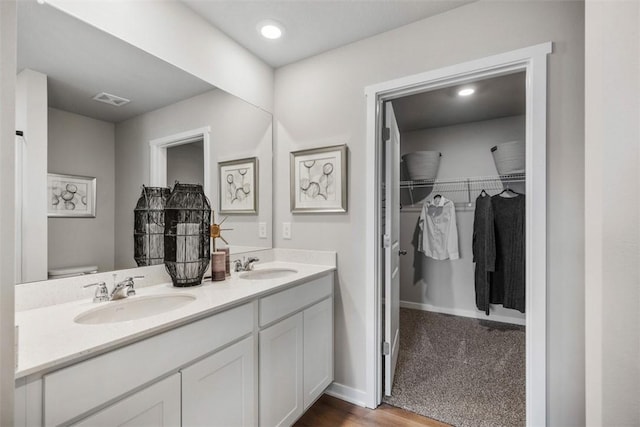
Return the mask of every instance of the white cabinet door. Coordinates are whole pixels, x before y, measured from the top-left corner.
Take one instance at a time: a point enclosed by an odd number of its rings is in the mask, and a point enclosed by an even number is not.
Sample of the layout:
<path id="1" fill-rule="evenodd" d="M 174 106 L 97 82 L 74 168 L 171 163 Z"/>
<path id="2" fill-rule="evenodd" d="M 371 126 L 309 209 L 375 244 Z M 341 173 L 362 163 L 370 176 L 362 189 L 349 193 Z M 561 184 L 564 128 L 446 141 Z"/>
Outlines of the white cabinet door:
<path id="1" fill-rule="evenodd" d="M 120 397 L 188 364 L 254 331 L 254 304 L 248 303 L 108 352 L 56 371 L 43 376 L 43 394 L 44 424 L 48 426 L 59 425 L 74 419 Z"/>
<path id="2" fill-rule="evenodd" d="M 289 426 L 303 414 L 302 392 L 303 380 L 303 313 L 299 313 L 261 331 L 259 336 L 260 372 L 260 427 Z"/>
<path id="3" fill-rule="evenodd" d="M 14 423 L 14 427 L 43 426 L 42 402 L 43 392 L 42 380 L 39 379 L 27 382 L 25 377 L 16 381 L 15 396 Z"/>
<path id="4" fill-rule="evenodd" d="M 255 402 L 254 351 L 254 338 L 251 336 L 198 362 L 182 371 L 183 427 L 208 426 L 233 427 L 256 425 L 254 412 Z"/>
<path id="5" fill-rule="evenodd" d="M 303 311 L 304 357 L 303 361 L 304 371 L 304 406 L 305 410 L 320 396 L 333 380 L 333 300 L 329 298 Z"/>
<path id="6" fill-rule="evenodd" d="M 92 415 L 73 425 L 87 427 L 168 427 L 180 426 L 181 421 L 180 406 L 180 374 L 177 373 L 156 383 Z"/>

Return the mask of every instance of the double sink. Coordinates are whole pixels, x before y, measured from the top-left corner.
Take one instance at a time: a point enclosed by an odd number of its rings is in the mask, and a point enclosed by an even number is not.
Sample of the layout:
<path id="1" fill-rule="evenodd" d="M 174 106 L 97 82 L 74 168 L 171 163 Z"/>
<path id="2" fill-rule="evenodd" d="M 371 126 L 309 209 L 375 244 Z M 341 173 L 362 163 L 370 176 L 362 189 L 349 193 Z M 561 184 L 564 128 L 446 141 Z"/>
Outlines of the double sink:
<path id="1" fill-rule="evenodd" d="M 185 293 L 167 294 L 141 296 L 135 296 L 102 304 L 98 307 L 87 310 L 75 317 L 74 322 L 81 324 L 98 324 L 113 323 L 134 320 L 156 315 L 180 308 L 196 300 L 195 296 Z M 248 280 L 267 280 L 283 278 L 298 273 L 296 269 L 282 268 L 263 268 L 240 273 L 238 278 Z"/>

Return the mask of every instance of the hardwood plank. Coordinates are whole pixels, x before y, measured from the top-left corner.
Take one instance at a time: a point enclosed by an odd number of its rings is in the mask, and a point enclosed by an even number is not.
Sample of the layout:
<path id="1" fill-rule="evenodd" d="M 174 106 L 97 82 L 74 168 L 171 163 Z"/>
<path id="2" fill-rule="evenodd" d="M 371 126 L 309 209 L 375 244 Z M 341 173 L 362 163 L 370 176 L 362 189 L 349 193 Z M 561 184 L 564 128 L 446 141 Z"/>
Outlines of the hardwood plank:
<path id="1" fill-rule="evenodd" d="M 384 411 L 406 420 L 415 422 L 422 423 L 427 419 L 430 427 L 450 427 L 450 425 L 436 420 L 431 419 L 415 413 L 396 407 L 389 405 L 385 403 L 381 405 L 378 409 L 383 409 Z M 424 425 L 423 423 L 418 425 Z"/>
<path id="2" fill-rule="evenodd" d="M 387 404 L 383 404 L 374 410 L 355 405 L 325 394 L 313 405 L 307 411 L 293 426 L 298 427 L 367 427 L 376 426 L 385 427 L 389 426 L 416 427 L 449 427 L 449 425 Z"/>

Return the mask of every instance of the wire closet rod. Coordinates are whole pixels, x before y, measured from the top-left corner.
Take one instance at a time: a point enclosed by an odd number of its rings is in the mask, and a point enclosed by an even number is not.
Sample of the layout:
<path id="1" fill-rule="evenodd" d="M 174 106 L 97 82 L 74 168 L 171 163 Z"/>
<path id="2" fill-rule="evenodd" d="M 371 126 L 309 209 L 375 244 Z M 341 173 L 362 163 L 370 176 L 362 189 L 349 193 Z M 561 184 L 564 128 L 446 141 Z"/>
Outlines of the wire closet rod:
<path id="1" fill-rule="evenodd" d="M 510 183 L 516 183 L 525 182 L 526 177 L 525 173 L 508 174 L 491 176 L 469 177 L 456 178 L 437 180 L 439 179 L 423 180 L 401 181 L 400 188 L 408 189 L 411 201 L 411 206 L 415 204 L 413 190 L 420 188 L 430 188 L 432 194 L 449 193 L 455 193 L 462 192 L 466 193 L 466 198 L 465 207 L 473 207 L 473 198 L 483 190 L 490 192 L 499 192 L 508 187 Z"/>
<path id="2" fill-rule="evenodd" d="M 508 174 L 491 176 L 467 177 L 440 179 L 408 180 L 400 181 L 400 188 L 405 188 L 410 189 L 414 188 L 438 186 L 447 186 L 460 185 L 465 186 L 461 189 L 466 190 L 466 185 L 471 185 L 475 187 L 482 184 L 490 184 L 495 183 L 502 184 L 514 182 L 524 182 L 526 178 L 526 173 L 515 173 L 513 174 Z"/>

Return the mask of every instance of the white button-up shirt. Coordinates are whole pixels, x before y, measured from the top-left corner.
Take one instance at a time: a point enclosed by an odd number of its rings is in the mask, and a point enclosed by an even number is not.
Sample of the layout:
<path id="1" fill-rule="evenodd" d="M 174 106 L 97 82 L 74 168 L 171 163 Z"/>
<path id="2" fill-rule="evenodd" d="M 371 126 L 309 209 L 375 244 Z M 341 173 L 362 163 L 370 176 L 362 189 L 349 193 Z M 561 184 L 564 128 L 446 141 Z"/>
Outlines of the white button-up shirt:
<path id="1" fill-rule="evenodd" d="M 432 199 L 428 199 L 424 202 L 419 221 L 420 233 L 418 241 L 418 250 L 424 253 L 425 256 L 438 260 L 454 259 L 459 259 L 458 238 L 454 203 L 442 196 L 437 196 Z"/>

